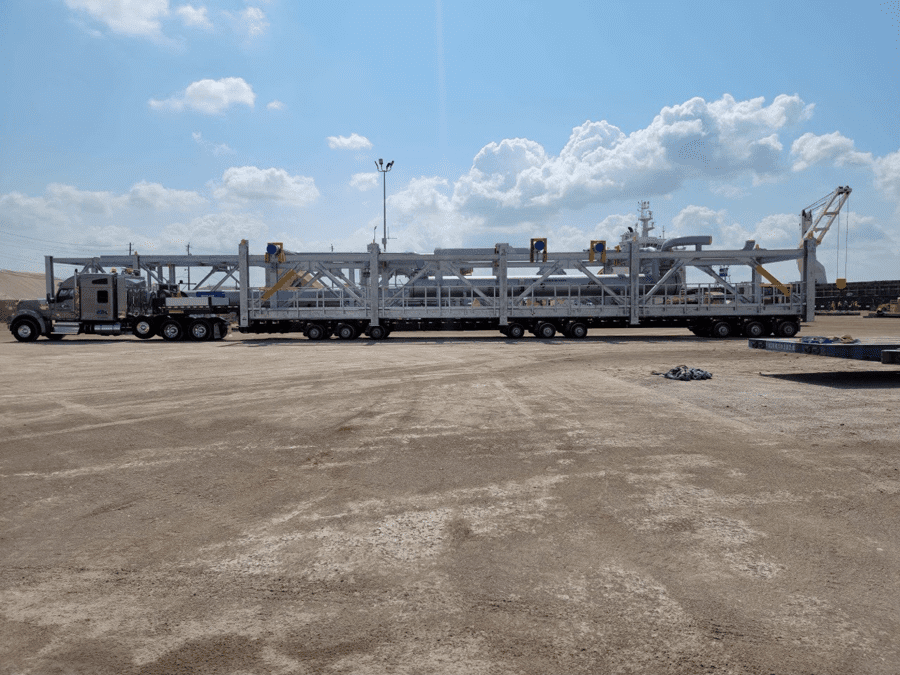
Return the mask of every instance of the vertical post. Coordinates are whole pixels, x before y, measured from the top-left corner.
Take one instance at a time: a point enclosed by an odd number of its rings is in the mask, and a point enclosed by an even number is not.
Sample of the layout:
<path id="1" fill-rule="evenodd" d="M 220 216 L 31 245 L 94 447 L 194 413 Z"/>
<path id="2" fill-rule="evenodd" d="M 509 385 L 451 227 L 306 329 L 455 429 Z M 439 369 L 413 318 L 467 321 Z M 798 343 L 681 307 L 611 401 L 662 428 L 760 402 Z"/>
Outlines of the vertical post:
<path id="1" fill-rule="evenodd" d="M 386 221 L 386 171 L 382 172 L 383 178 L 383 236 L 382 247 L 385 252 L 387 248 Z"/>
<path id="2" fill-rule="evenodd" d="M 804 321 L 811 322 L 815 320 L 815 297 L 816 287 L 815 278 L 816 256 L 816 243 L 814 239 L 806 239 L 804 242 L 804 266 L 803 283 L 805 291 L 803 295 L 805 303 L 806 303 Z"/>
<path id="3" fill-rule="evenodd" d="M 370 327 L 379 325 L 380 270 L 379 259 L 379 248 L 376 243 L 368 245 L 369 257 L 369 287 L 368 294 L 370 321 Z"/>
<path id="4" fill-rule="evenodd" d="M 247 240 L 241 240 L 239 247 L 239 258 L 238 262 L 239 272 L 238 276 L 239 294 L 240 316 L 239 323 L 240 327 L 245 328 L 249 326 L 249 246 Z"/>
<path id="5" fill-rule="evenodd" d="M 54 271 L 53 256 L 45 256 L 45 276 L 46 292 L 48 303 L 55 294 Z"/>
<path id="6" fill-rule="evenodd" d="M 639 325 L 639 279 L 640 273 L 639 246 L 636 236 L 630 243 L 629 269 L 630 289 L 630 325 Z"/>
<path id="7" fill-rule="evenodd" d="M 495 249 L 498 255 L 497 265 L 498 264 L 497 270 L 499 285 L 498 297 L 499 307 L 499 325 L 504 326 L 508 325 L 508 286 L 507 261 L 508 243 L 496 244 Z"/>

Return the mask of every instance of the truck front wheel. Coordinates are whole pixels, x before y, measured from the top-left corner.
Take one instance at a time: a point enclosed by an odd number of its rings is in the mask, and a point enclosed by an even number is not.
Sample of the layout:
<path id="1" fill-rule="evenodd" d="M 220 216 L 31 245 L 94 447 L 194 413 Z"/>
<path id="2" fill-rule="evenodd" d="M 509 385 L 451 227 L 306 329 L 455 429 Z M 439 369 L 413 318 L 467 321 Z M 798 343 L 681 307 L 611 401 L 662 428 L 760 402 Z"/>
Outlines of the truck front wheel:
<path id="1" fill-rule="evenodd" d="M 39 333 L 39 327 L 33 319 L 26 318 L 22 318 L 13 322 L 11 329 L 14 336 L 19 342 L 29 342 L 37 340 Z"/>
<path id="2" fill-rule="evenodd" d="M 153 337 L 156 333 L 154 326 L 150 319 L 146 317 L 139 317 L 135 322 L 132 332 L 137 337 L 141 339 L 148 339 Z"/>

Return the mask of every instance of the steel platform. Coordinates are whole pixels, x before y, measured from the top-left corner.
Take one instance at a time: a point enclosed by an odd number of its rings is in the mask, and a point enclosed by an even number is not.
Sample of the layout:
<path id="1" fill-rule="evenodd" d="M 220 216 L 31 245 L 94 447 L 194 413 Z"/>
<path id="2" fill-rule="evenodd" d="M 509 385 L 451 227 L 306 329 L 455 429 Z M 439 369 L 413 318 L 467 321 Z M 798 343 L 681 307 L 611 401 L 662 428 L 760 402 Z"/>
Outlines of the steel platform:
<path id="1" fill-rule="evenodd" d="M 748 344 L 749 348 L 780 352 L 879 362 L 887 364 L 900 364 L 900 338 L 863 338 L 847 343 L 823 337 L 805 337 L 803 338 L 765 338 L 749 339 Z"/>

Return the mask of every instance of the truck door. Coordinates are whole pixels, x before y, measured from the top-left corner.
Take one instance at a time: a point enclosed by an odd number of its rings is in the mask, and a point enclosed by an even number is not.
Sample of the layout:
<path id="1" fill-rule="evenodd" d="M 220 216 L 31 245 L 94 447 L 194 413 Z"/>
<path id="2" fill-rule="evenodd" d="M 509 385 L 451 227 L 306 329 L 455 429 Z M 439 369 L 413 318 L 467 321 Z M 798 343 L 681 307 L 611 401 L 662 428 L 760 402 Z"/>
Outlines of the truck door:
<path id="1" fill-rule="evenodd" d="M 114 320 L 115 316 L 114 309 L 114 294 L 108 277 L 84 279 L 81 285 L 81 320 Z"/>

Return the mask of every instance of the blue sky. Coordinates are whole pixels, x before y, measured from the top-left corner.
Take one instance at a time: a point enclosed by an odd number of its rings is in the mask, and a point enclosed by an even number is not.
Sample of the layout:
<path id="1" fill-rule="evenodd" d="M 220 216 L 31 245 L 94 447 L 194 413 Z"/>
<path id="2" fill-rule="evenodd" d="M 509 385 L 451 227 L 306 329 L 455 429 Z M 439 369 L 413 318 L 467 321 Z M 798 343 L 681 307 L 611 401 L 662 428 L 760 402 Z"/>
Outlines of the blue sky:
<path id="1" fill-rule="evenodd" d="M 830 278 L 846 275 L 851 280 L 900 278 L 900 0 L 747 2 L 366 2 L 316 3 L 261 0 L 6 0 L 0 6 L 0 268 L 43 270 L 43 257 L 137 251 L 234 253 L 242 237 L 259 253 L 268 241 L 283 241 L 291 250 L 363 250 L 382 223 L 382 182 L 372 162 L 379 157 L 397 162 L 387 177 L 389 250 L 429 251 L 440 246 L 526 245 L 531 236 L 547 236 L 556 250 L 581 250 L 598 237 L 614 241 L 635 218 L 638 200 L 650 199 L 659 228 L 673 234 L 713 234 L 715 247 L 740 247 L 748 237 L 771 249 L 797 245 L 799 211 L 839 185 L 852 186 L 849 217 L 842 217 L 840 243 L 833 228 L 819 251 Z"/>

